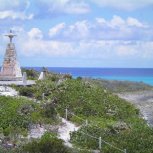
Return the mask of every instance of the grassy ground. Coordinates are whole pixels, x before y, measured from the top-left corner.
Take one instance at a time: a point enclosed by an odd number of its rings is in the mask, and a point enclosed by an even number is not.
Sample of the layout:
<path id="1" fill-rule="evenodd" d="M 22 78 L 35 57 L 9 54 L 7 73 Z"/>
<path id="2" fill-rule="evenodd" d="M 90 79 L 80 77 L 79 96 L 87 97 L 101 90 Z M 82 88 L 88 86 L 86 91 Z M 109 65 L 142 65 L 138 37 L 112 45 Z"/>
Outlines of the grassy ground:
<path id="1" fill-rule="evenodd" d="M 129 92 L 140 91 L 149 90 L 153 90 L 153 86 L 148 85 L 143 83 L 144 82 L 137 82 L 123 81 L 111 80 L 93 79 L 83 79 L 85 80 L 96 84 L 109 90 L 113 92 Z"/>

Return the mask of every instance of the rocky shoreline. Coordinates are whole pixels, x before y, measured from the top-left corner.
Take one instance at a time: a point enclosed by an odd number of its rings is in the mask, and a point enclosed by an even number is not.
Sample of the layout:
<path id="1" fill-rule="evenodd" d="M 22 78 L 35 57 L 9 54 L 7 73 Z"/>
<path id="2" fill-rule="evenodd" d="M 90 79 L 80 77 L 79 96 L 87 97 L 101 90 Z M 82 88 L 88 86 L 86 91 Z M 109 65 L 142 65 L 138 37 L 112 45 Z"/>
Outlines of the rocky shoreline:
<path id="1" fill-rule="evenodd" d="M 147 122 L 148 125 L 152 127 L 153 127 L 153 92 L 152 90 L 148 91 L 150 90 L 144 90 L 146 91 L 130 92 L 118 93 L 117 95 L 121 98 L 122 98 L 129 102 L 133 104 L 139 109 L 142 116 Z"/>

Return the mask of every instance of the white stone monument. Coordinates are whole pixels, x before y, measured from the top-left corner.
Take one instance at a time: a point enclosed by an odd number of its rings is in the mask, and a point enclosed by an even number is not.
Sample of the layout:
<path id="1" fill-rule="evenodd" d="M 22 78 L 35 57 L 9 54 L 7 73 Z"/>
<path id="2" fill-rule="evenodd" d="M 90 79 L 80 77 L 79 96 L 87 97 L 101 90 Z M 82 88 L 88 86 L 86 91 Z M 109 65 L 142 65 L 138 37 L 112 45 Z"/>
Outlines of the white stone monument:
<path id="1" fill-rule="evenodd" d="M 43 72 L 41 72 L 39 77 L 38 80 L 44 80 L 45 78 L 45 73 Z"/>
<path id="2" fill-rule="evenodd" d="M 22 76 L 23 85 L 27 85 L 27 76 L 26 72 L 23 72 L 23 78 Z"/>
<path id="3" fill-rule="evenodd" d="M 13 43 L 12 42 L 13 37 L 17 35 L 15 35 L 13 34 L 11 30 L 10 29 L 10 33 L 4 36 L 8 36 L 10 40 L 10 41 L 7 46 L 3 62 L 1 69 L 0 76 L 0 80 L 3 81 L 20 81 L 22 80 L 22 76 L 21 69 L 19 63 L 17 59 L 17 56 L 15 48 L 15 44 Z"/>

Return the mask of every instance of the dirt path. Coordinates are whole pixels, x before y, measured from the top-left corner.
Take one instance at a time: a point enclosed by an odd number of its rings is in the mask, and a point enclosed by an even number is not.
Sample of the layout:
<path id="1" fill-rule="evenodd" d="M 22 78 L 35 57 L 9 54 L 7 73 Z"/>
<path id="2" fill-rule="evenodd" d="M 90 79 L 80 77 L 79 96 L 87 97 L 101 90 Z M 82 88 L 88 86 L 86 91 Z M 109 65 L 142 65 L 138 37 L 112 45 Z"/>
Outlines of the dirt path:
<path id="1" fill-rule="evenodd" d="M 153 128 L 153 91 L 138 91 L 140 92 L 135 92 L 121 93 L 117 94 L 119 97 L 124 99 L 130 102 L 136 106 L 138 108 L 139 108 L 142 115 L 145 120 L 147 120 L 148 125 L 152 126 Z"/>
<path id="2" fill-rule="evenodd" d="M 68 141 L 70 141 L 70 132 L 76 131 L 80 128 L 79 127 L 75 125 L 75 124 L 71 122 L 66 120 L 67 119 L 62 118 L 62 123 L 60 127 L 59 125 L 58 134 L 60 139 L 64 140 L 66 146 L 71 147 L 72 147 L 72 144 Z"/>

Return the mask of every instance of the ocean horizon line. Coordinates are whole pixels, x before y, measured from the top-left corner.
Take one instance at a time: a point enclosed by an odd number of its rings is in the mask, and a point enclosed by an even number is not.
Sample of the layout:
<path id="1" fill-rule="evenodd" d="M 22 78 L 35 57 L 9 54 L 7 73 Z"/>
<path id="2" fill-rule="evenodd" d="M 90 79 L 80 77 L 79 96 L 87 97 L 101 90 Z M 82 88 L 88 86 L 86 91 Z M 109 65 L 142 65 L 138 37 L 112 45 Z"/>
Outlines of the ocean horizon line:
<path id="1" fill-rule="evenodd" d="M 21 68 L 87 68 L 91 69 L 89 68 L 102 69 L 153 69 L 153 67 L 67 67 L 63 66 L 65 67 L 59 66 L 21 66 Z"/>
<path id="2" fill-rule="evenodd" d="M 153 68 L 94 68 L 72 67 L 44 67 L 48 69 L 48 71 L 56 73 L 66 74 L 66 73 L 70 74 L 75 78 L 79 77 L 88 78 L 99 79 L 112 80 L 125 81 L 142 82 L 147 83 L 145 84 L 153 85 Z M 37 71 L 41 72 L 43 67 L 25 67 L 25 68 L 37 70 Z"/>

